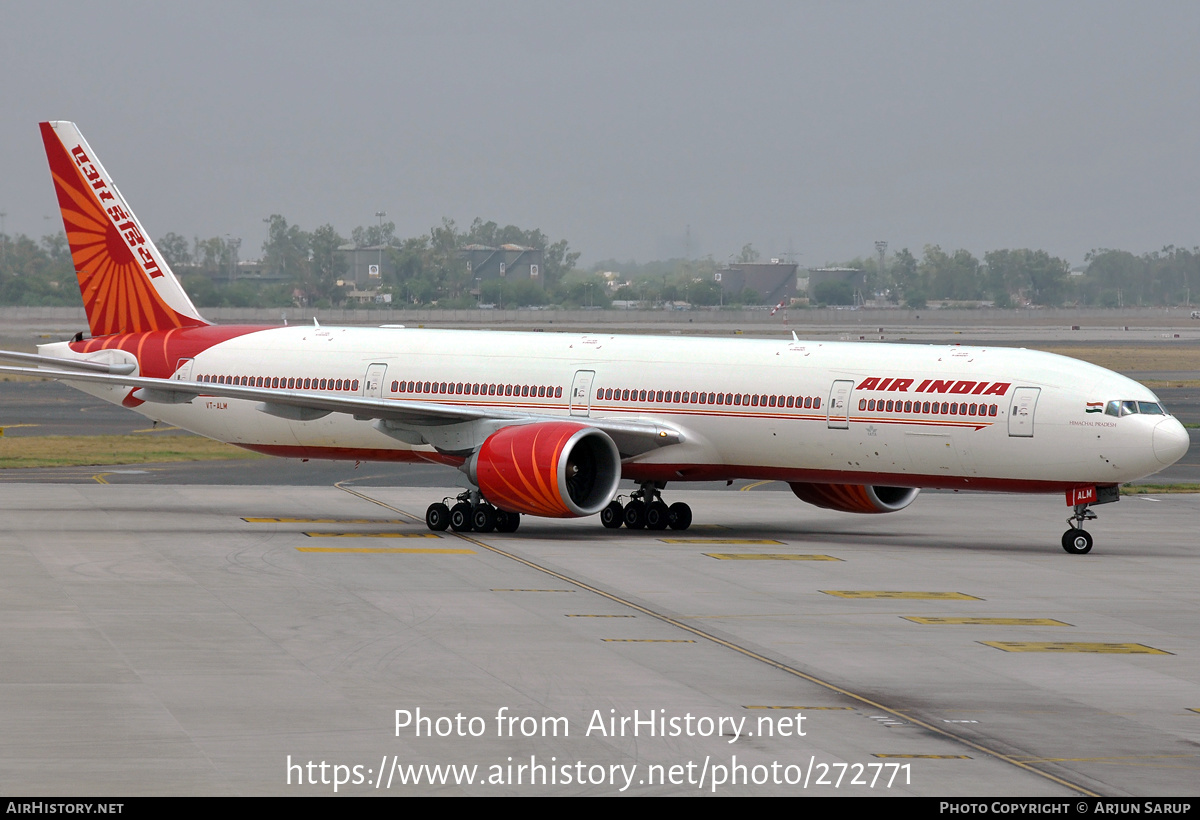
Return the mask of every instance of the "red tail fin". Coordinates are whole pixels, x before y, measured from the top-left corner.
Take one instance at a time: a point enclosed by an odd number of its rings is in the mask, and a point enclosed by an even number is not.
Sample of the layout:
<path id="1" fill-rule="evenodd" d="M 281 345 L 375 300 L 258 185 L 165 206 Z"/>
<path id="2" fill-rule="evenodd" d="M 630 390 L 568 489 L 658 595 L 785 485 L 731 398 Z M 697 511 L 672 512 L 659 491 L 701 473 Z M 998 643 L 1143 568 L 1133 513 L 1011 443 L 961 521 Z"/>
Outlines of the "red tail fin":
<path id="1" fill-rule="evenodd" d="M 210 324 L 201 317 L 165 261 L 74 124 L 69 122 L 42 122 L 40 127 L 92 336 L 97 336 Z"/>

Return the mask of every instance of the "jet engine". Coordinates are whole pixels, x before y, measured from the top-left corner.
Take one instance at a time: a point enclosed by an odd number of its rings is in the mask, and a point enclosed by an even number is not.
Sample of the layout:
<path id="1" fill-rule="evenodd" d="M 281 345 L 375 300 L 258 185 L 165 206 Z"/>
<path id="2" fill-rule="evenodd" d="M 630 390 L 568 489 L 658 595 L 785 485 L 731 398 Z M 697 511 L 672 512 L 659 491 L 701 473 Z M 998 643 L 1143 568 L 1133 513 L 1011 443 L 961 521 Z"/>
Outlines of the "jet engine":
<path id="1" fill-rule="evenodd" d="M 819 484 L 794 482 L 789 484 L 794 494 L 803 501 L 823 508 L 855 513 L 888 513 L 901 510 L 910 505 L 919 493 L 917 488 L 838 484 Z"/>
<path id="2" fill-rule="evenodd" d="M 607 434 L 595 428 L 565 421 L 519 425 L 502 428 L 488 437 L 467 464 L 467 474 L 488 501 L 503 510 L 538 516 L 564 518 L 590 515 L 601 511 L 615 496 L 621 473 L 620 455 L 615 444 Z"/>

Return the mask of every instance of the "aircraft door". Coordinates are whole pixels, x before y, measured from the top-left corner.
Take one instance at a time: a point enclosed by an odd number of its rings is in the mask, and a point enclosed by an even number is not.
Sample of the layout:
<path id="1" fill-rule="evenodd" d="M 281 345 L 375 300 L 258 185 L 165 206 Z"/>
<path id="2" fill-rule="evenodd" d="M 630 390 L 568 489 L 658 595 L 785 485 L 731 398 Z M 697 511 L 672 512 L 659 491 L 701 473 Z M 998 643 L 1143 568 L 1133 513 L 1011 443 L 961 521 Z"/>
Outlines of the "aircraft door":
<path id="1" fill-rule="evenodd" d="M 595 375 L 594 371 L 582 370 L 575 374 L 569 399 L 570 415 L 586 417 L 590 415 L 591 387 Z"/>
<path id="2" fill-rule="evenodd" d="M 850 404 L 849 397 L 855 383 L 851 380 L 838 380 L 833 383 L 827 406 L 827 421 L 829 429 L 849 429 L 849 418 Z"/>
<path id="3" fill-rule="evenodd" d="M 177 361 L 176 370 L 171 378 L 174 380 L 185 381 L 192 381 L 192 369 L 194 360 L 191 358 L 182 358 Z"/>
<path id="4" fill-rule="evenodd" d="M 368 367 L 363 380 L 362 396 L 370 398 L 383 398 L 383 386 L 387 365 L 383 363 L 372 363 Z"/>
<path id="5" fill-rule="evenodd" d="M 1010 437 L 1034 437 L 1034 416 L 1036 405 L 1040 392 L 1040 388 L 1030 387 L 1017 387 L 1014 391 L 1008 418 L 1008 429 Z"/>

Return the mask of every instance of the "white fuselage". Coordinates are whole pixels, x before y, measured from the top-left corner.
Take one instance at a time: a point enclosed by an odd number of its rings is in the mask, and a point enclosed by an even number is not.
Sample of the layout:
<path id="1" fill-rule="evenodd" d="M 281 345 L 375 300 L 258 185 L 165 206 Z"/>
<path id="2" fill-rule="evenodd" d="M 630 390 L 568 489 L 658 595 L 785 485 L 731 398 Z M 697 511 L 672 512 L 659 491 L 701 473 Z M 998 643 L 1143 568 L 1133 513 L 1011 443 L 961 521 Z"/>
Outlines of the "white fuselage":
<path id="1" fill-rule="evenodd" d="M 683 432 L 683 442 L 625 459 L 623 474 L 639 480 L 695 480 L 753 478 L 907 486 L 1051 491 L 1077 485 L 1122 483 L 1158 471 L 1186 452 L 1187 433 L 1171 415 L 1109 415 L 1100 410 L 1110 401 L 1158 402 L 1149 389 L 1116 373 L 1077 360 L 1025 349 L 543 333 L 298 326 L 258 330 L 210 346 L 179 366 L 174 378 L 244 384 L 247 379 L 278 379 L 322 393 L 321 380 L 354 386 L 342 395 L 364 395 L 377 383 L 381 398 L 533 412 L 547 416 L 660 420 Z M 186 404 L 139 404 L 136 411 L 212 438 L 282 455 L 445 461 L 429 445 L 410 446 L 343 412 L 310 421 L 293 421 L 260 412 L 258 402 L 201 396 Z M 130 391 L 120 387 L 77 385 L 95 395 L 120 404 Z M 76 358 L 90 357 L 65 343 L 42 346 L 43 354 Z M 511 395 L 514 385 L 519 394 L 531 387 L 551 395 Z"/>

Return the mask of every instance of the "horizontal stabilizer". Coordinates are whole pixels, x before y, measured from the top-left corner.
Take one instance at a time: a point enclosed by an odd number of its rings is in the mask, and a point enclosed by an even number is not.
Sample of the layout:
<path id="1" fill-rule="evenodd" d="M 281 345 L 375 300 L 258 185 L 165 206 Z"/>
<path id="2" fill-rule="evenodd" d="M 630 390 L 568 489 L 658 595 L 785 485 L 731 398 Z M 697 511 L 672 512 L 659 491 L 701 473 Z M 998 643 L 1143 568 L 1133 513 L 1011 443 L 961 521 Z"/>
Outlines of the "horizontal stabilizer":
<path id="1" fill-rule="evenodd" d="M 128 375 L 137 369 L 135 364 L 131 362 L 106 363 L 87 360 L 69 359 L 9 351 L 0 350 L 0 359 L 26 362 L 66 369 L 122 375 Z"/>

